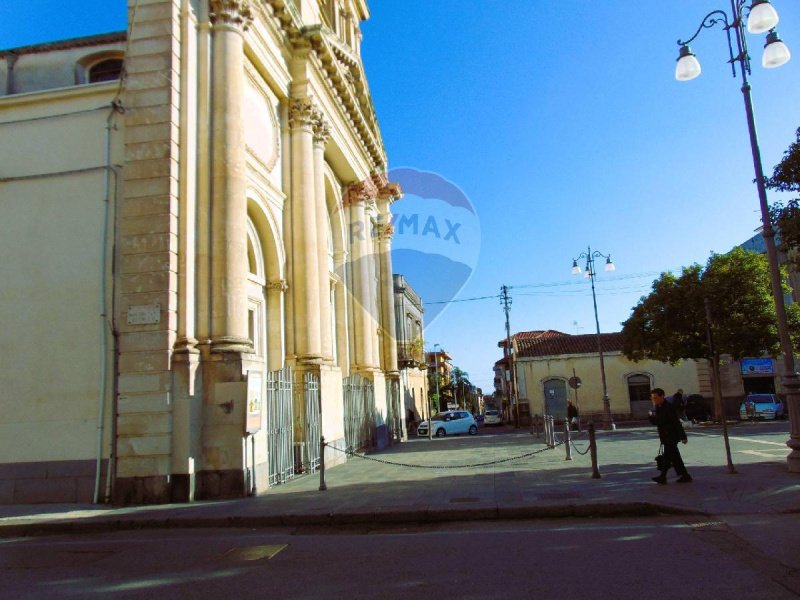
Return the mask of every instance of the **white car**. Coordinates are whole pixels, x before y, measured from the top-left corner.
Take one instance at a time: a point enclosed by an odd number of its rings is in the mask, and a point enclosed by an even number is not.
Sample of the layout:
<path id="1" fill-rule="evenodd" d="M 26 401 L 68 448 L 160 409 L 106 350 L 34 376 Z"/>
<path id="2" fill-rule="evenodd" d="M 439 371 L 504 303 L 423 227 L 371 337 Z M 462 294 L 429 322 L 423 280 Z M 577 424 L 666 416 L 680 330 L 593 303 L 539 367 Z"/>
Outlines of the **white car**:
<path id="1" fill-rule="evenodd" d="M 502 417 L 497 409 L 486 409 L 484 417 L 484 425 L 499 425 L 503 423 Z"/>
<path id="2" fill-rule="evenodd" d="M 438 437 L 444 437 L 447 435 L 455 435 L 465 433 L 472 435 L 477 435 L 478 428 L 474 418 L 470 412 L 462 410 L 452 410 L 438 413 L 432 417 L 432 433 Z M 418 436 L 427 436 L 429 432 L 429 421 L 422 421 L 419 426 L 417 432 Z"/>

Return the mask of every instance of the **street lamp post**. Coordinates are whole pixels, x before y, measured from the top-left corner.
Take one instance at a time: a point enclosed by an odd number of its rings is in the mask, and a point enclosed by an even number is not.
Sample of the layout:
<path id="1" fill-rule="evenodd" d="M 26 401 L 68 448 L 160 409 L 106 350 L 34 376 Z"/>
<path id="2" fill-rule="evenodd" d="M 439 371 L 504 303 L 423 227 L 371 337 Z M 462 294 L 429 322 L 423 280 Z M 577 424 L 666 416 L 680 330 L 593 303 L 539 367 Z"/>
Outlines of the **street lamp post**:
<path id="1" fill-rule="evenodd" d="M 680 81 L 688 81 L 700 75 L 702 67 L 688 45 L 696 39 L 702 30 L 720 24 L 727 35 L 732 76 L 736 78 L 736 62 L 743 81 L 741 89 L 744 99 L 747 122 L 762 222 L 762 234 L 765 243 L 771 279 L 772 292 L 776 310 L 777 325 L 784 364 L 781 386 L 787 400 L 791 423 L 791 433 L 787 445 L 791 450 L 787 458 L 788 469 L 792 472 L 800 472 L 800 379 L 795 369 L 794 355 L 788 327 L 774 229 L 771 221 L 751 96 L 751 88 L 748 78 L 751 72 L 746 36 L 744 30 L 747 16 L 747 30 L 753 34 L 767 33 L 762 63 L 765 68 L 775 68 L 783 65 L 791 58 L 790 52 L 775 30 L 779 20 L 777 13 L 768 0 L 753 0 L 751 6 L 746 6 L 748 0 L 731 0 L 731 15 L 721 10 L 712 11 L 705 16 L 694 35 L 687 40 L 677 40 L 680 49 L 674 77 Z M 735 47 L 731 37 L 735 36 Z"/>
<path id="2" fill-rule="evenodd" d="M 437 402 L 441 405 L 439 382 L 439 363 L 438 359 L 439 355 L 436 349 L 441 347 L 438 343 L 434 345 L 434 372 L 436 387 Z M 429 414 L 428 435 L 429 439 L 432 439 L 432 411 L 429 398 L 428 407 Z"/>
<path id="3" fill-rule="evenodd" d="M 598 251 L 592 251 L 590 246 L 587 251 L 580 254 L 577 258 L 573 259 L 572 274 L 581 274 L 581 269 L 577 262 L 586 257 L 585 277 L 590 279 L 592 292 L 598 350 L 602 382 L 603 394 L 604 428 L 614 430 L 615 426 L 611 412 L 610 401 L 608 394 L 603 352 L 601 338 L 594 280 L 596 276 L 595 263 L 595 259 L 601 257 L 606 259 L 604 271 L 610 272 L 615 270 L 615 266 L 611 259 L 610 255 L 603 254 Z"/>

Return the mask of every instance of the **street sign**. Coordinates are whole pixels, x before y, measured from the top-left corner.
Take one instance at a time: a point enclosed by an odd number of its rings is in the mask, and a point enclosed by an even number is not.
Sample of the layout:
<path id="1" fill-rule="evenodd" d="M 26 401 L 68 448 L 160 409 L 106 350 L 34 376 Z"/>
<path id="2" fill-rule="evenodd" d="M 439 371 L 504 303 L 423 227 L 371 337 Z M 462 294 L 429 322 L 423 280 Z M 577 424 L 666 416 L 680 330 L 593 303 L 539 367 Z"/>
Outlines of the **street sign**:
<path id="1" fill-rule="evenodd" d="M 581 380 L 579 377 L 573 376 L 568 381 L 569 384 L 571 388 L 576 389 L 580 388 L 582 384 Z"/>

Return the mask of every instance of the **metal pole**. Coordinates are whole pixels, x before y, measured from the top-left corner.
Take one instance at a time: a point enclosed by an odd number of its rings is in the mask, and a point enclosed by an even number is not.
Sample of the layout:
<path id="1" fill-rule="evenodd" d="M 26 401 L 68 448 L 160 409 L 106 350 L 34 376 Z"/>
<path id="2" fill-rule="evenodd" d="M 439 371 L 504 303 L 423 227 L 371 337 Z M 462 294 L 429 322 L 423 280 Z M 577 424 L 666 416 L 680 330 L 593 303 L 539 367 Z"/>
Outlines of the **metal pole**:
<path id="1" fill-rule="evenodd" d="M 592 466 L 592 478 L 597 479 L 601 477 L 598 467 L 597 452 L 595 430 L 593 422 L 589 422 L 589 436 L 590 450 Z"/>
<path id="2" fill-rule="evenodd" d="M 596 324 L 596 330 L 598 351 L 600 364 L 603 393 L 604 428 L 613 430 L 615 429 L 610 406 L 610 399 L 608 395 L 607 384 L 601 338 L 594 280 L 595 276 L 594 258 L 589 247 L 587 261 L 589 268 L 593 301 L 594 313 Z"/>
<path id="3" fill-rule="evenodd" d="M 790 437 L 786 444 L 791 450 L 787 458 L 789 472 L 800 472 L 800 380 L 796 371 L 792 345 L 787 320 L 780 268 L 775 241 L 775 232 L 771 222 L 766 193 L 766 189 L 752 103 L 750 84 L 747 80 L 746 70 L 740 59 L 740 65 L 743 78 L 742 92 L 744 99 L 750 141 L 763 227 L 762 234 L 765 243 L 770 273 L 772 291 L 776 312 L 778 333 L 783 357 L 784 368 L 780 386 L 786 396 L 790 417 L 791 428 Z M 740 22 L 736 33 L 741 36 L 739 32 Z"/>
<path id="4" fill-rule="evenodd" d="M 505 350 L 507 359 L 507 364 L 509 375 L 508 386 L 509 384 L 509 400 L 514 402 L 515 412 L 515 428 L 520 428 L 519 400 L 516 387 L 516 381 L 514 365 L 513 349 L 511 343 L 509 315 L 511 300 L 508 294 L 508 287 L 504 284 L 501 288 L 501 300 L 503 303 L 505 315 L 506 341 L 506 346 Z"/>
<path id="5" fill-rule="evenodd" d="M 564 424 L 564 435 L 566 450 L 566 456 L 565 460 L 569 461 L 573 460 L 572 458 L 571 451 L 570 428 L 568 419 L 565 419 Z"/>
<path id="6" fill-rule="evenodd" d="M 327 491 L 327 486 L 325 480 L 325 440 L 324 436 L 320 436 L 320 469 L 319 467 L 320 476 L 319 491 Z"/>

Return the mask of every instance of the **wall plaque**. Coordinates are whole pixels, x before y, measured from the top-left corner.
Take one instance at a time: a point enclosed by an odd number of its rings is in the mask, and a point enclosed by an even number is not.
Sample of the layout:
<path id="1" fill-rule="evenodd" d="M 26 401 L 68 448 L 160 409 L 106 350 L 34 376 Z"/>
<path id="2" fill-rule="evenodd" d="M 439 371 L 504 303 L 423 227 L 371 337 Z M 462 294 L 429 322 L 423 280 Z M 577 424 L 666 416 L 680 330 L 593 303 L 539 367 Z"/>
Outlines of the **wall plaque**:
<path id="1" fill-rule="evenodd" d="M 161 311 L 161 306 L 157 302 L 156 304 L 146 305 L 132 305 L 128 306 L 127 321 L 128 325 L 137 325 L 156 324 L 160 323 Z"/>

